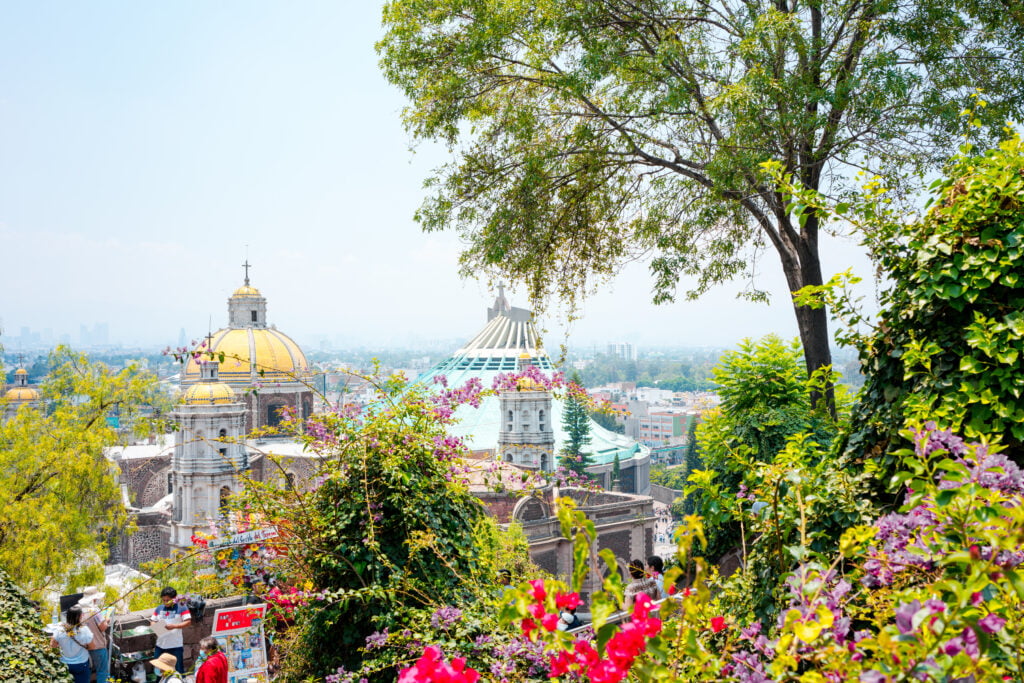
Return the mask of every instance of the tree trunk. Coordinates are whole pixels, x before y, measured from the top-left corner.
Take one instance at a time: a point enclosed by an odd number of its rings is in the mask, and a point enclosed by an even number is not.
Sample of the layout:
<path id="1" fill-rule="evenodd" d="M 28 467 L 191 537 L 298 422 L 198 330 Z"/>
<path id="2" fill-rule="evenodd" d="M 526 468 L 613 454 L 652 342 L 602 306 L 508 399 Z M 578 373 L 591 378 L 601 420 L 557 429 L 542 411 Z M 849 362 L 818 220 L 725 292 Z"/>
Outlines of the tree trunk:
<path id="1" fill-rule="evenodd" d="M 817 231 L 817 216 L 809 216 L 798 244 L 785 244 L 786 249 L 779 250 L 785 276 L 790 290 L 794 292 L 806 286 L 823 284 L 816 237 Z M 808 376 L 820 368 L 832 364 L 827 309 L 823 307 L 815 309 L 807 306 L 798 306 L 793 303 Z M 829 382 L 824 385 L 823 391 L 812 391 L 810 397 L 812 406 L 817 408 L 822 400 L 831 417 L 836 417 L 834 386 Z"/>

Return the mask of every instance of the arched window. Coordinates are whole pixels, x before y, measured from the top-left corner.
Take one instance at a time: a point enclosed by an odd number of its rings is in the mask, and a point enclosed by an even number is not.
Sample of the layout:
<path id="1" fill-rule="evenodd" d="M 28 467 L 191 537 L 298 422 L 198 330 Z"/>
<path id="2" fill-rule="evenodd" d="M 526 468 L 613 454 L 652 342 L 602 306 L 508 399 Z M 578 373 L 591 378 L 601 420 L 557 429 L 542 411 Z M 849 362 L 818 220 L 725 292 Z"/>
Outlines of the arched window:
<path id="1" fill-rule="evenodd" d="M 548 471 L 549 467 L 548 462 L 549 458 L 548 454 L 545 452 L 541 454 L 540 461 L 540 469 L 543 471 Z"/>
<path id="2" fill-rule="evenodd" d="M 509 409 L 507 420 L 507 431 L 511 431 L 513 427 L 513 411 Z"/>
<path id="3" fill-rule="evenodd" d="M 295 490 L 295 474 L 292 472 L 285 472 L 286 485 L 289 490 Z"/>
<path id="4" fill-rule="evenodd" d="M 545 412 L 542 408 L 539 412 L 539 431 L 545 431 Z"/>
<path id="5" fill-rule="evenodd" d="M 231 491 L 229 487 L 225 486 L 220 489 L 219 496 L 219 510 L 222 515 L 226 514 L 228 502 L 231 495 Z"/>
<path id="6" fill-rule="evenodd" d="M 227 430 L 223 428 L 219 430 L 219 435 L 218 433 L 219 438 L 223 439 L 227 437 Z"/>
<path id="7" fill-rule="evenodd" d="M 279 426 L 282 420 L 282 406 L 278 405 L 271 405 L 267 407 L 266 427 L 275 427 Z"/>

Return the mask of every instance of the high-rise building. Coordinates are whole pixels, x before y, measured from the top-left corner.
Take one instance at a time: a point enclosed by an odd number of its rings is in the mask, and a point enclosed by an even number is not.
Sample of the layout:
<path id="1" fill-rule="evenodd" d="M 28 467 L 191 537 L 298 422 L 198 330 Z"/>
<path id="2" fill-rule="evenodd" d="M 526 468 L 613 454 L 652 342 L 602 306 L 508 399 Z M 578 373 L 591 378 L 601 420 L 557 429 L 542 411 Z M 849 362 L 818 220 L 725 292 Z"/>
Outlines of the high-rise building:
<path id="1" fill-rule="evenodd" d="M 637 357 L 636 348 L 632 343 L 624 342 L 608 343 L 607 354 L 626 361 L 636 361 Z"/>

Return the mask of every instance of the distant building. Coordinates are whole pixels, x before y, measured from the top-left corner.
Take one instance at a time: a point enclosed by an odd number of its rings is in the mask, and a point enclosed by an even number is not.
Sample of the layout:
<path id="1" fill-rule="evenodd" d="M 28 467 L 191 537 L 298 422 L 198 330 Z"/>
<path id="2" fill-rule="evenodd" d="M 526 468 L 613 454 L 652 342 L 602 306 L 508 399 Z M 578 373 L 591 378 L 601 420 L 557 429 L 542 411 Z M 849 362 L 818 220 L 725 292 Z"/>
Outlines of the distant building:
<path id="1" fill-rule="evenodd" d="M 627 342 L 608 343 L 607 351 L 608 355 L 627 361 L 637 361 L 637 353 L 634 345 Z"/>
<path id="2" fill-rule="evenodd" d="M 28 384 L 28 372 L 23 368 L 18 368 L 14 374 L 14 383 L 4 394 L 3 416 L 5 420 L 13 417 L 22 406 L 38 406 L 41 401 L 41 396 L 38 390 Z"/>
<path id="3" fill-rule="evenodd" d="M 510 306 L 500 287 L 499 294 L 489 311 L 486 325 L 464 346 L 420 376 L 416 381 L 426 386 L 434 386 L 436 377 L 444 376 L 449 386 L 461 386 L 474 377 L 479 379 L 484 388 L 490 388 L 498 374 L 515 372 L 519 366 L 520 357 L 526 354 L 530 363 L 548 374 L 555 370 L 534 326 L 532 311 Z M 609 431 L 590 420 L 591 443 L 585 449 L 595 464 L 587 470 L 607 488 L 611 488 L 611 472 L 616 455 L 620 462 L 622 490 L 627 493 L 649 494 L 649 453 L 647 448 L 632 438 Z M 503 414 L 498 397 L 488 396 L 483 399 L 479 407 L 462 406 L 457 413 L 459 420 L 451 429 L 453 434 L 463 438 L 471 450 L 480 455 L 494 456 L 500 447 L 499 433 L 507 424 L 507 408 Z M 545 414 L 544 427 L 553 431 L 555 455 L 561 450 L 567 438 L 562 426 L 563 398 L 553 397 L 550 412 Z M 531 424 L 540 425 L 539 414 Z"/>

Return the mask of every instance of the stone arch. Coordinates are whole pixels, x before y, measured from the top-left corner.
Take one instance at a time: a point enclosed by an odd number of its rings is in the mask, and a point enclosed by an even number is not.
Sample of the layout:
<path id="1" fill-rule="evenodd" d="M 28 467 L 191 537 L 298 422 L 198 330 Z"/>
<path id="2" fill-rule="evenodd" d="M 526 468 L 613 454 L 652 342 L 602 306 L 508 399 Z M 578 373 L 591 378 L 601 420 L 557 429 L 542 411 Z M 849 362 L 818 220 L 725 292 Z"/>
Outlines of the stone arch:
<path id="1" fill-rule="evenodd" d="M 140 508 L 150 507 L 154 505 L 167 495 L 167 484 L 171 471 L 169 464 L 156 470 L 150 475 L 142 489 L 141 493 L 135 502 L 135 505 Z"/>
<path id="2" fill-rule="evenodd" d="M 536 498 L 528 497 L 520 500 L 513 509 L 512 514 L 512 519 L 522 522 L 528 522 L 535 521 L 547 518 L 551 516 L 549 507 L 542 501 Z"/>

